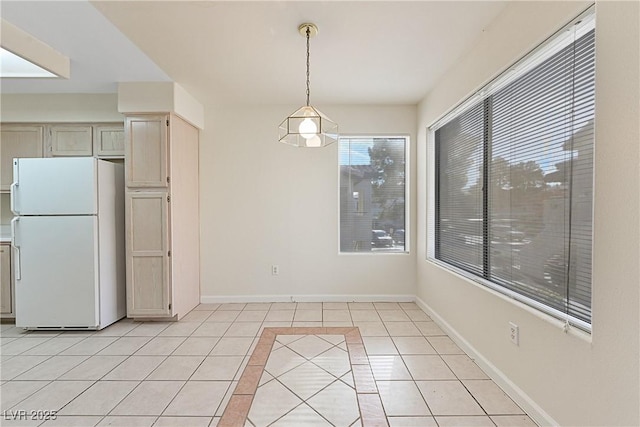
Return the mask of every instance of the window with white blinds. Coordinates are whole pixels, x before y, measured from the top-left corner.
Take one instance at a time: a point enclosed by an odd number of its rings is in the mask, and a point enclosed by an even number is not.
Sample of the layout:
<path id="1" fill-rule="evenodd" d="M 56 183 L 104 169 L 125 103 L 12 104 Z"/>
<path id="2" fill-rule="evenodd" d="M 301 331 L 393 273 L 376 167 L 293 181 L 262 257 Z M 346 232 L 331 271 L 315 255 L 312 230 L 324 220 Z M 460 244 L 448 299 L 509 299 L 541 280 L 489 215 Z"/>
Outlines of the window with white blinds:
<path id="1" fill-rule="evenodd" d="M 340 195 L 340 252 L 370 253 L 375 252 L 405 252 L 406 208 L 405 200 L 406 150 L 408 138 L 404 137 L 340 137 L 339 142 Z"/>
<path id="2" fill-rule="evenodd" d="M 483 283 L 588 330 L 591 323 L 591 273 L 595 76 L 595 26 L 594 13 L 590 12 L 528 58 L 482 91 L 482 96 L 435 126 L 435 258 L 473 275 Z"/>
<path id="3" fill-rule="evenodd" d="M 478 275 L 483 276 L 484 256 L 483 237 L 484 229 L 482 184 L 484 180 L 483 161 L 485 134 L 485 125 L 483 119 L 483 104 L 479 103 L 455 118 L 435 133 L 437 154 L 436 195 L 437 199 L 436 220 L 437 239 L 435 257 L 444 260 L 458 267 Z"/>

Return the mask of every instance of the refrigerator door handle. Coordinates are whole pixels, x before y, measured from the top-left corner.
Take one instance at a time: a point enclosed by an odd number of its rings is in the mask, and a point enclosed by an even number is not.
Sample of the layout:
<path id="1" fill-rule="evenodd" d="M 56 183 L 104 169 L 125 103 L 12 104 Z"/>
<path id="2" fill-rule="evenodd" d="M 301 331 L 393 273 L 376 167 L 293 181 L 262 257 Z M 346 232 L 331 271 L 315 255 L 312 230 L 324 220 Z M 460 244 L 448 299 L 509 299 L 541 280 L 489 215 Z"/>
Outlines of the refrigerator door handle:
<path id="1" fill-rule="evenodd" d="M 10 187 L 10 206 L 11 210 L 14 214 L 19 215 L 15 201 L 15 196 L 14 194 L 19 184 L 19 159 L 13 159 L 13 173 L 14 181 Z"/>
<path id="2" fill-rule="evenodd" d="M 16 281 L 21 280 L 21 273 L 20 250 L 20 245 L 18 244 L 17 233 L 17 224 L 19 220 L 19 217 L 16 217 L 11 220 L 12 247 L 15 249 L 14 254 L 14 277 Z"/>
<path id="3" fill-rule="evenodd" d="M 13 213 L 17 215 L 19 215 L 19 211 L 17 209 L 15 201 L 15 193 L 18 186 L 18 182 L 15 182 L 11 184 L 10 189 L 10 208 Z"/>

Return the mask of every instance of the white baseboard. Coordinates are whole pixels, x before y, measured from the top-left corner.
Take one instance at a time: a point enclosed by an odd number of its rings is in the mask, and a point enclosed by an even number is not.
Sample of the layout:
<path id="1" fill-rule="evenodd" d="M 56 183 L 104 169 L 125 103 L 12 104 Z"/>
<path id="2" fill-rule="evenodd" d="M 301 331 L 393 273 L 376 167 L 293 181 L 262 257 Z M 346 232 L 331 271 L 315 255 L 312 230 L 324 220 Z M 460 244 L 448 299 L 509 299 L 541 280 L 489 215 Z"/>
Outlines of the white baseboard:
<path id="1" fill-rule="evenodd" d="M 245 295 L 223 296 L 201 296 L 200 303 L 238 303 L 261 302 L 411 302 L 415 301 L 415 295 L 292 295 L 288 296 L 282 295 Z"/>
<path id="2" fill-rule="evenodd" d="M 448 334 L 450 338 L 476 362 L 480 368 L 540 426 L 555 426 L 559 425 L 555 420 L 521 389 L 514 383 L 501 371 L 480 353 L 463 337 L 435 311 L 420 298 L 415 297 L 415 301 L 418 306 L 429 315 L 440 328 Z"/>

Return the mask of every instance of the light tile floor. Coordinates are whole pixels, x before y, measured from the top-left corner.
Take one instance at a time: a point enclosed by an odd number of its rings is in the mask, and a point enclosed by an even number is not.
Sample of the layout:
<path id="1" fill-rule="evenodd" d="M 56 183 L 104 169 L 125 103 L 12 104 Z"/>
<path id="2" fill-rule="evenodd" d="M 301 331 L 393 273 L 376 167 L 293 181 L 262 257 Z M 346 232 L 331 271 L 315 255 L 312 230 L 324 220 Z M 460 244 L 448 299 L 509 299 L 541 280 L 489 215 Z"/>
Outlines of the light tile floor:
<path id="1" fill-rule="evenodd" d="M 178 322 L 135 322 L 127 318 L 101 331 L 29 332 L 4 324 L 0 331 L 0 426 L 216 426 L 243 375 L 264 327 L 358 327 L 388 426 L 535 426 L 531 419 L 487 377 L 467 355 L 414 303 L 386 303 L 282 303 L 202 304 Z M 246 426 L 282 426 L 367 425 L 358 412 L 372 404 L 366 398 L 355 400 L 354 386 L 342 336 L 304 333 L 296 335 L 278 335 L 272 346 L 255 395 Z M 56 420 L 43 420 L 47 411 L 56 411 Z"/>
<path id="2" fill-rule="evenodd" d="M 280 426 L 320 426 L 385 425 L 386 419 L 358 327 L 269 327 L 264 329 L 218 425 L 222 427 L 275 425 Z M 364 399 L 374 403 L 372 409 L 358 404 Z"/>

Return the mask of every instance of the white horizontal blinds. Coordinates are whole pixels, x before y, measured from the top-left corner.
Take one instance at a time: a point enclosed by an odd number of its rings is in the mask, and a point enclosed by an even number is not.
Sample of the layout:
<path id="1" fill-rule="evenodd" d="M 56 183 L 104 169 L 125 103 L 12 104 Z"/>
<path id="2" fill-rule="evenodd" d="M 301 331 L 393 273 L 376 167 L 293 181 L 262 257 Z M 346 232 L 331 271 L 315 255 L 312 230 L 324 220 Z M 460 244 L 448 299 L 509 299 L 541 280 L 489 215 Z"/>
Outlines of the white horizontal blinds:
<path id="1" fill-rule="evenodd" d="M 592 175 L 593 166 L 594 64 L 594 34 L 592 30 L 492 95 L 490 99 L 492 107 L 489 176 L 488 199 L 490 280 L 555 309 L 585 321 L 590 320 Z"/>
<path id="2" fill-rule="evenodd" d="M 435 258 L 473 274 L 482 283 L 556 316 L 566 318 L 578 326 L 588 328 L 591 322 L 591 274 L 595 75 L 595 20 L 592 12 L 587 12 L 576 23 L 522 60 L 510 71 L 499 77 L 435 125 Z"/>
<path id="3" fill-rule="evenodd" d="M 405 252 L 405 193 L 406 137 L 352 137 L 339 139 L 340 195 L 340 252 Z"/>
<path id="4" fill-rule="evenodd" d="M 482 192 L 483 176 L 483 152 L 485 127 L 483 117 L 483 104 L 479 103 L 437 130 L 435 134 L 436 186 L 435 257 L 463 269 L 481 276 L 483 275 L 483 196 Z"/>
<path id="5" fill-rule="evenodd" d="M 568 313 L 591 324 L 592 239 L 593 231 L 593 181 L 595 137 L 594 129 L 595 111 L 595 30 L 591 30 L 588 34 L 579 39 L 575 48 L 575 66 L 573 134 L 563 148 L 571 154 L 570 170 L 565 172 L 570 179 L 570 200 L 571 212 L 569 220 L 570 244 L 568 256 L 569 272 L 567 284 L 568 294 Z"/>

